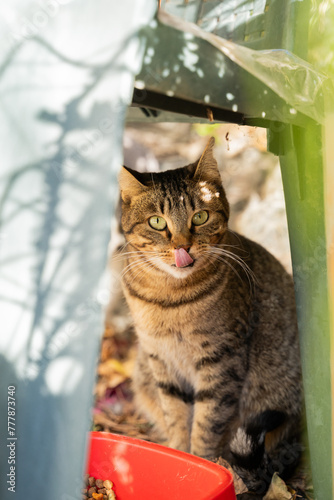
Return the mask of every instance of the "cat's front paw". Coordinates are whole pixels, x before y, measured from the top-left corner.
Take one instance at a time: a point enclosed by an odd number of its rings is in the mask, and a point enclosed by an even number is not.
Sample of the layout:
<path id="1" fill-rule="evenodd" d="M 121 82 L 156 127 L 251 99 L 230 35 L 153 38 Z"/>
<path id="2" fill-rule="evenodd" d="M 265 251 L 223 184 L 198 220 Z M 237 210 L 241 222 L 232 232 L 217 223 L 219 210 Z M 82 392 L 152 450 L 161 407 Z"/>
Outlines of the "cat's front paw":
<path id="1" fill-rule="evenodd" d="M 190 448 L 189 444 L 185 441 L 181 441 L 177 439 L 171 439 L 169 442 L 168 446 L 171 448 L 176 449 L 180 451 L 188 452 L 188 454 L 190 450 L 188 449 Z"/>
<path id="2" fill-rule="evenodd" d="M 215 447 L 207 447 L 195 446 L 191 446 L 190 451 L 191 454 L 195 455 L 208 460 L 211 460 L 217 457 L 217 451 Z"/>

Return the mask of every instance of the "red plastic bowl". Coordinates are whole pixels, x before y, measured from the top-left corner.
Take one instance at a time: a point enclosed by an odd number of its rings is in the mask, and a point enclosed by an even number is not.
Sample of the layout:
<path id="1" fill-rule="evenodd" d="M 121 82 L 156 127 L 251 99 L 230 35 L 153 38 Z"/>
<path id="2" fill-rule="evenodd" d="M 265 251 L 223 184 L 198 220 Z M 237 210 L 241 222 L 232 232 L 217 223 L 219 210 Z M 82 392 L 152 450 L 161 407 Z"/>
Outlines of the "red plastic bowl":
<path id="1" fill-rule="evenodd" d="M 109 479 L 114 482 L 114 490 L 118 500 L 232 500 L 236 499 L 231 473 L 223 467 L 198 457 L 163 446 L 128 437 L 100 432 L 91 432 L 90 437 L 87 472 L 96 478 Z"/>

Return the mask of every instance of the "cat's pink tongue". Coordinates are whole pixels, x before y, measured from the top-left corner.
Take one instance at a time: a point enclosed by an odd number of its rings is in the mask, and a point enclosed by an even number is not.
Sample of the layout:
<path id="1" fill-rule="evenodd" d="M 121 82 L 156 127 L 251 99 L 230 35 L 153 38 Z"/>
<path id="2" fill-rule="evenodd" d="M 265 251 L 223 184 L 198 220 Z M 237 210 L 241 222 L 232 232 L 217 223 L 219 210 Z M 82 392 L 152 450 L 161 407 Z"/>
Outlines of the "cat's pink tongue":
<path id="1" fill-rule="evenodd" d="M 188 253 L 184 248 L 177 248 L 179 249 L 175 249 L 175 263 L 177 267 L 185 267 L 193 263 L 193 260 Z"/>

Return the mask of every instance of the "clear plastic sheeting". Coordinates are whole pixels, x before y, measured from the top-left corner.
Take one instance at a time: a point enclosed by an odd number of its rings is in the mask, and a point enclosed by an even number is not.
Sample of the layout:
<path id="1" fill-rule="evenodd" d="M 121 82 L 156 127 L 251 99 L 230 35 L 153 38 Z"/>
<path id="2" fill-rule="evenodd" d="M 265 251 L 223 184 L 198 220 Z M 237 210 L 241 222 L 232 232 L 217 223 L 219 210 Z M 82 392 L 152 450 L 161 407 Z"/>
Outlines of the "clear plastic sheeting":
<path id="1" fill-rule="evenodd" d="M 288 51 L 282 49 L 257 51 L 237 44 L 205 31 L 195 24 L 187 22 L 160 10 L 158 17 L 162 23 L 204 40 L 222 52 L 224 55 L 263 83 L 289 104 L 291 114 L 301 113 L 320 123 L 324 123 L 325 115 L 324 100 L 326 103 L 326 112 L 334 108 L 334 89 L 332 81 L 329 77 L 316 71 L 311 65 Z"/>
<path id="2" fill-rule="evenodd" d="M 212 32 L 224 38 L 241 39 L 246 43 L 253 42 L 260 39 L 263 44 L 263 32 L 266 24 L 271 17 L 271 8 L 275 1 L 261 0 L 254 0 L 250 1 L 240 0 L 226 1 L 216 0 L 196 1 L 190 2 L 183 0 L 163 0 L 161 6 L 165 11 L 182 19 L 197 24 L 206 31 Z"/>

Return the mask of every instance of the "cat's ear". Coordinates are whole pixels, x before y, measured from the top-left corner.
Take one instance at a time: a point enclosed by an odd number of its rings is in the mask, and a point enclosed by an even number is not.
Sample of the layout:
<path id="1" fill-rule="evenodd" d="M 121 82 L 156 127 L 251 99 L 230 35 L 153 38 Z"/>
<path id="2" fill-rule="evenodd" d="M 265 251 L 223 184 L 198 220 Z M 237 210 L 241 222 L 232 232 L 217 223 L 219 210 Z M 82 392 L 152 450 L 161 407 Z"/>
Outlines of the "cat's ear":
<path id="1" fill-rule="evenodd" d="M 213 155 L 213 147 L 215 143 L 214 137 L 211 137 L 208 142 L 206 147 L 203 153 L 198 161 L 193 177 L 194 180 L 199 181 L 207 181 L 216 182 L 221 184 L 221 179 L 219 171 L 217 162 Z"/>
<path id="2" fill-rule="evenodd" d="M 133 197 L 137 196 L 147 191 L 147 187 L 141 183 L 139 179 L 137 179 L 138 173 L 128 168 L 129 167 L 122 166 L 121 171 L 119 177 L 119 182 L 121 197 L 124 203 L 129 203 Z"/>

